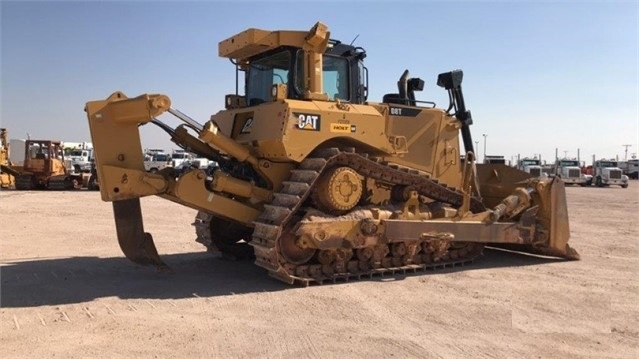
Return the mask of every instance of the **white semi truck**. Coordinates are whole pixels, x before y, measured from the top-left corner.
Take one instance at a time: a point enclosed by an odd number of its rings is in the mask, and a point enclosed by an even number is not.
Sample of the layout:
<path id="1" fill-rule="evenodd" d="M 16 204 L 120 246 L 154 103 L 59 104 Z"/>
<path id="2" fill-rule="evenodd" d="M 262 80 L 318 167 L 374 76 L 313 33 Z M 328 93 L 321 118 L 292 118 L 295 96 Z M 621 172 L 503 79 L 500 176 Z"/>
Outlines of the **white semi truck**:
<path id="1" fill-rule="evenodd" d="M 593 174 L 593 181 L 594 185 L 600 187 L 614 185 L 618 185 L 624 188 L 628 188 L 628 176 L 624 175 L 616 160 L 609 160 L 603 159 L 599 160 L 595 160 L 593 155 L 593 164 L 592 168 Z"/>
<path id="2" fill-rule="evenodd" d="M 90 142 L 75 142 L 63 141 L 61 145 L 63 149 L 65 158 L 65 166 L 67 168 L 75 173 L 91 173 L 91 165 L 93 158 L 93 144 Z"/>
<path id="3" fill-rule="evenodd" d="M 520 159 L 518 155 L 517 165 L 516 167 L 521 170 L 530 174 L 534 177 L 538 177 L 542 176 L 541 160 L 536 157 L 531 158 L 527 157 L 521 158 Z"/>
<path id="4" fill-rule="evenodd" d="M 577 158 L 563 158 L 561 160 L 558 156 L 558 149 L 556 148 L 555 158 L 556 158 L 553 170 L 553 175 L 561 178 L 562 181 L 566 184 L 576 184 L 582 186 L 590 186 L 592 182 L 592 176 L 583 173 L 581 163 L 579 156 L 579 148 L 577 151 Z"/>
<path id="5" fill-rule="evenodd" d="M 592 178 L 582 173 L 579 159 L 572 159 L 564 158 L 562 159 L 557 159 L 555 163 L 554 170 L 554 175 L 561 178 L 562 181 L 566 184 L 577 184 L 581 186 L 586 186 L 591 184 Z"/>

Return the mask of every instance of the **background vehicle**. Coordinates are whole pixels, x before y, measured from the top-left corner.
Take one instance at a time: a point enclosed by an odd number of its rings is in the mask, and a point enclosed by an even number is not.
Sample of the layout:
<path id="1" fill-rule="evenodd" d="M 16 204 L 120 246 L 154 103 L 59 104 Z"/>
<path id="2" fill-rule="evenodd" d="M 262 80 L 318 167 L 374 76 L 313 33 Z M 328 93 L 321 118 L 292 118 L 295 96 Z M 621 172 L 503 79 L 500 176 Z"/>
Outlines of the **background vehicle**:
<path id="1" fill-rule="evenodd" d="M 628 188 L 628 176 L 622 174 L 622 170 L 617 165 L 617 161 L 613 160 L 607 160 L 603 159 L 599 160 L 595 160 L 595 156 L 593 156 L 593 164 L 592 168 L 593 172 L 593 181 L 594 185 L 600 187 L 614 185 L 618 185 L 624 188 Z"/>
<path id="2" fill-rule="evenodd" d="M 564 183 L 571 184 L 577 184 L 581 186 L 585 186 L 590 185 L 591 178 L 583 174 L 581 168 L 579 159 L 562 158 L 564 159 L 556 159 L 554 167 L 554 175 L 560 177 Z"/>
<path id="3" fill-rule="evenodd" d="M 214 114 L 204 126 L 174 108 L 166 95 L 142 95 L 131 99 L 118 91 L 105 100 L 89 101 L 85 107 L 95 147 L 102 200 L 113 202 L 118 241 L 127 258 L 135 262 L 165 267 L 158 255 L 151 236 L 143 230 L 139 196 L 156 195 L 199 210 L 195 223 L 199 241 L 210 249 L 237 256 L 255 255 L 255 263 L 283 282 L 304 284 L 464 263 L 479 257 L 485 243 L 513 245 L 522 250 L 578 260 L 578 253 L 568 245 L 569 232 L 565 193 L 561 179 L 536 178 L 504 164 L 475 165 L 470 112 L 466 109 L 461 87 L 462 70 L 441 73 L 436 82 L 448 92 L 450 101 L 445 110 L 430 102 L 416 99 L 415 92 L 423 90 L 424 81 L 404 71 L 398 82 L 398 92 L 385 95 L 382 102 L 367 102 L 368 71 L 364 65 L 365 50 L 330 39 L 327 27 L 319 22 L 309 31 L 270 31 L 249 29 L 219 43 L 219 55 L 230 59 L 244 75 L 246 92 L 226 95 L 226 109 Z M 184 149 L 218 163 L 219 168 L 210 175 L 202 170 L 191 170 L 175 178 L 173 171 L 146 173 L 137 126 L 151 121 L 170 134 L 172 141 Z M 156 119 L 166 111 L 185 122 L 175 129 Z M 115 133 L 120 141 L 111 141 Z"/>
<path id="4" fill-rule="evenodd" d="M 0 188 L 9 188 L 13 186 L 15 181 L 15 176 L 19 175 L 19 172 L 12 168 L 12 164 L 10 160 L 10 144 L 8 138 L 8 131 L 4 128 L 0 128 Z"/>
<path id="5" fill-rule="evenodd" d="M 523 159 L 518 156 L 517 163 L 517 169 L 525 172 L 530 174 L 531 176 L 538 177 L 542 175 L 541 159 L 525 157 Z"/>
<path id="6" fill-rule="evenodd" d="M 508 163 L 507 162 L 504 156 L 500 155 L 486 155 L 484 159 L 484 164 L 502 164 L 506 165 Z"/>
<path id="7" fill-rule="evenodd" d="M 621 170 L 622 169 L 624 175 L 626 175 L 631 179 L 639 179 L 639 159 L 634 158 L 626 161 L 620 162 L 618 162 L 618 165 Z"/>
<path id="8" fill-rule="evenodd" d="M 60 141 L 42 140 L 27 140 L 25 143 L 24 162 L 23 166 L 17 170 L 20 174 L 16 175 L 15 189 L 20 190 L 43 189 L 78 189 L 82 186 L 83 180 L 81 175 L 71 174 L 65 166 L 64 153 L 62 149 Z"/>
<path id="9" fill-rule="evenodd" d="M 193 155 L 188 152 L 184 150 L 173 150 L 172 154 L 171 155 L 171 163 L 172 167 L 176 168 L 180 166 L 183 162 L 192 160 L 194 158 Z"/>
<path id="10" fill-rule="evenodd" d="M 11 149 L 9 152 L 9 162 L 14 166 L 22 166 L 24 163 L 24 154 L 26 139 L 9 139 L 9 146 L 7 146 Z"/>
<path id="11" fill-rule="evenodd" d="M 206 171 L 208 174 L 211 170 L 210 169 L 217 167 L 217 163 L 206 158 L 195 158 L 188 160 L 181 163 L 176 167 L 174 167 L 178 173 L 183 173 L 189 170 L 196 169 L 200 169 Z"/>
<path id="12" fill-rule="evenodd" d="M 172 166 L 171 160 L 172 162 L 171 156 L 165 153 L 161 152 L 147 152 L 144 157 L 144 167 L 147 172 L 155 173 L 165 168 Z"/>
<path id="13" fill-rule="evenodd" d="M 63 142 L 65 159 L 65 167 L 71 171 L 78 173 L 89 173 L 91 170 L 91 166 L 93 158 L 93 151 L 92 144 L 84 142 L 80 143 L 69 143 Z"/>
<path id="14" fill-rule="evenodd" d="M 99 179 L 97 175 L 97 170 L 94 159 L 93 161 L 92 159 L 91 164 L 90 175 L 87 181 L 87 189 L 92 191 L 97 190 L 99 190 Z"/>

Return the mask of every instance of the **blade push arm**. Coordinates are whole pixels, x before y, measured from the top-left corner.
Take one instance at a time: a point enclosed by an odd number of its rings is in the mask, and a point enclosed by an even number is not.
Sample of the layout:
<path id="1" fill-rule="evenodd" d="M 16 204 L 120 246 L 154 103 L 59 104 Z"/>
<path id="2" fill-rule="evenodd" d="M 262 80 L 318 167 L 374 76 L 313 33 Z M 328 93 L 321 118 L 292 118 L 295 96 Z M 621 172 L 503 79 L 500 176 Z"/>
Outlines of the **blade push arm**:
<path id="1" fill-rule="evenodd" d="M 171 102 L 166 95 L 143 95 L 133 98 L 127 98 L 122 92 L 116 92 L 105 100 L 87 102 L 85 109 L 88 117 L 90 130 L 96 156 L 96 166 L 100 184 L 101 196 L 104 201 L 110 201 L 133 198 L 160 193 L 167 187 L 162 175 L 145 174 L 144 159 L 138 126 L 149 122 L 169 109 Z"/>
<path id="2" fill-rule="evenodd" d="M 153 264 L 161 268 L 165 266 L 160 259 L 150 234 L 144 232 L 139 197 L 151 195 L 158 195 L 175 202 L 213 214 L 223 214 L 249 226 L 260 213 L 259 204 L 250 204 L 248 198 L 255 198 L 262 201 L 270 199 L 271 192 L 254 186 L 247 182 L 217 173 L 210 178 L 201 170 L 190 171 L 176 179 L 176 174 L 171 171 L 161 171 L 157 173 L 147 173 L 144 167 L 144 157 L 138 127 L 149 122 L 156 121 L 156 117 L 167 111 L 177 116 L 189 126 L 203 133 L 209 133 L 200 125 L 180 112 L 170 108 L 171 102 L 166 95 L 143 95 L 130 99 L 119 91 L 105 100 L 88 102 L 85 108 L 88 118 L 91 135 L 94 146 L 96 166 L 102 199 L 106 201 L 113 201 L 114 214 L 118 239 L 121 248 L 127 257 L 135 263 L 146 265 Z M 187 134 L 184 127 L 172 132 L 173 140 L 197 148 L 200 153 L 220 153 L 207 144 Z M 219 193 L 231 194 L 237 199 L 233 199 Z M 211 135 L 215 141 L 217 136 Z"/>

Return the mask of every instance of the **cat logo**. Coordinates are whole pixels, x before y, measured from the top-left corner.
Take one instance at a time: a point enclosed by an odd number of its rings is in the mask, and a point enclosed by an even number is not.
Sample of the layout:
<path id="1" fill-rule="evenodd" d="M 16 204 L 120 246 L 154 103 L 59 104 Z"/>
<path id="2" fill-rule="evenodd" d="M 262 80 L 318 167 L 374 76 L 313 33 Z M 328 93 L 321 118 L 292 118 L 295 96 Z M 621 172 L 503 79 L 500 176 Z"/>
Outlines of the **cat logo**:
<path id="1" fill-rule="evenodd" d="M 320 131 L 320 122 L 321 118 L 320 115 L 296 113 L 294 114 L 297 118 L 296 128 L 303 130 Z"/>
<path id="2" fill-rule="evenodd" d="M 242 128 L 240 133 L 243 134 L 247 134 L 251 132 L 251 127 L 253 123 L 253 118 L 251 117 L 249 117 Z"/>

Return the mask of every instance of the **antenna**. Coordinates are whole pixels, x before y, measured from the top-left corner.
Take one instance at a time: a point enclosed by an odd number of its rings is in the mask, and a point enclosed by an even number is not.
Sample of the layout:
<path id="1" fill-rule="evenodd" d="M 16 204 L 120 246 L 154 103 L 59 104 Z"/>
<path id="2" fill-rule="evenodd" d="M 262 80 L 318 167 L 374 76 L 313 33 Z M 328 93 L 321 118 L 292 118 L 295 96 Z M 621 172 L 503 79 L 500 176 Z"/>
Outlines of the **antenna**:
<path id="1" fill-rule="evenodd" d="M 624 160 L 627 160 L 628 148 L 629 147 L 633 146 L 630 144 L 625 144 L 621 146 L 625 147 L 625 156 Z"/>
<path id="2" fill-rule="evenodd" d="M 354 38 L 350 44 L 351 47 L 353 44 L 360 35 L 358 33 L 355 38 Z"/>

